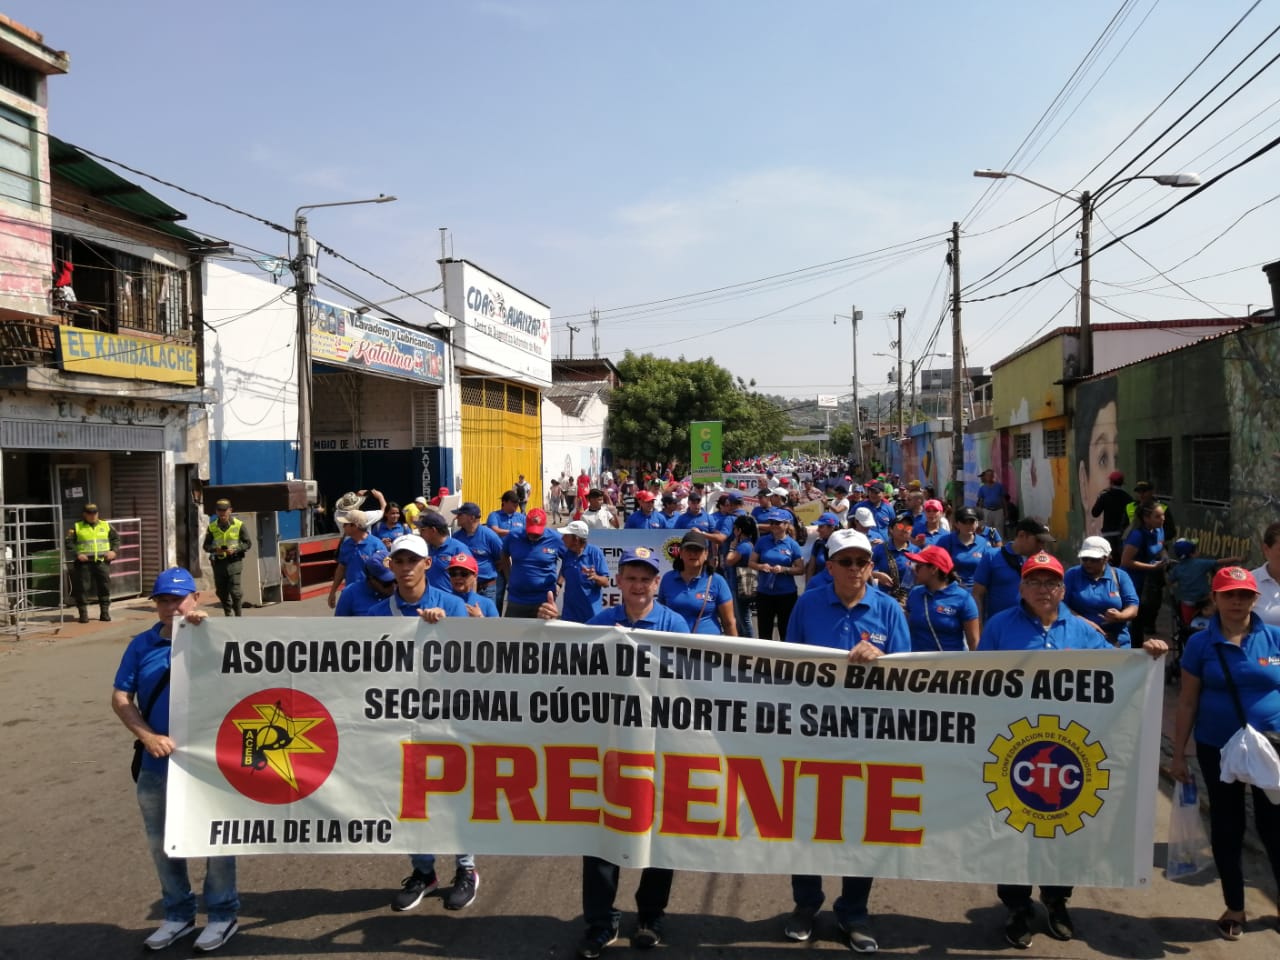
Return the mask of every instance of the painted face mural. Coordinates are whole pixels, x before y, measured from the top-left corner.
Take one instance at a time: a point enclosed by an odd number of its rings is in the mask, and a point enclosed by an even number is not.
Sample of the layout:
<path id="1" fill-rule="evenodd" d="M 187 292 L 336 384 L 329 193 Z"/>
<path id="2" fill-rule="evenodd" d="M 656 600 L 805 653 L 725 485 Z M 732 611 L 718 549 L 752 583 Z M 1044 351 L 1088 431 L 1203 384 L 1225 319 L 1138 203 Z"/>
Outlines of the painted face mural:
<path id="1" fill-rule="evenodd" d="M 1102 518 L 1091 516 L 1090 511 L 1099 494 L 1109 487 L 1109 473 L 1122 468 L 1118 464 L 1119 443 L 1118 430 L 1118 410 L 1115 379 L 1109 379 L 1080 385 L 1076 395 L 1077 405 L 1075 421 L 1076 453 L 1082 522 L 1084 537 L 1101 534 Z"/>

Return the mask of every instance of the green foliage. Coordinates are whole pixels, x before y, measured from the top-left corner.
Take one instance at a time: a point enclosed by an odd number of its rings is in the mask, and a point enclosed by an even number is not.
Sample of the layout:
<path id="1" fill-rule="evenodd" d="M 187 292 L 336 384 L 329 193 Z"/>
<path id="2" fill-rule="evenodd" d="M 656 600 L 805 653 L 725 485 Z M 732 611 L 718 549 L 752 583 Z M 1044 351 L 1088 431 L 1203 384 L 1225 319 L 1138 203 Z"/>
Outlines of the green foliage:
<path id="1" fill-rule="evenodd" d="M 688 423 L 698 421 L 721 421 L 725 458 L 732 458 L 777 449 L 788 426 L 787 417 L 777 405 L 709 359 L 673 360 L 628 351 L 617 365 L 622 383 L 611 395 L 608 440 L 615 457 L 625 460 L 667 460 L 673 458 L 686 464 L 689 457 Z"/>
<path id="2" fill-rule="evenodd" d="M 833 454 L 841 456 L 847 455 L 853 449 L 853 431 L 851 423 L 843 422 L 832 427 L 830 432 L 828 448 Z"/>

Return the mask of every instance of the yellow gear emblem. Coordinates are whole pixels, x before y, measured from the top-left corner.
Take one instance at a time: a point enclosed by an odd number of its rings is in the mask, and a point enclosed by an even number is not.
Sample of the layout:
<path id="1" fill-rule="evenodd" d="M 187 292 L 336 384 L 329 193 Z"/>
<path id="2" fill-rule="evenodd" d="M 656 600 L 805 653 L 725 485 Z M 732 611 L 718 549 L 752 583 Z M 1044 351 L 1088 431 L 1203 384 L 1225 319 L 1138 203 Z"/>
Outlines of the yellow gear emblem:
<path id="1" fill-rule="evenodd" d="M 1084 816 L 1096 816 L 1104 802 L 1100 794 L 1109 787 L 1109 771 L 1099 768 L 1108 757 L 1100 742 L 1086 743 L 1091 733 L 1075 720 L 1063 728 L 1059 716 L 1040 715 L 1034 726 L 1025 718 L 1010 724 L 1008 737 L 996 736 L 988 751 L 996 759 L 983 765 L 983 780 L 993 788 L 986 795 L 996 813 L 1007 811 L 1005 822 L 1021 833 L 1030 823 L 1036 837 L 1053 838 L 1060 827 L 1068 835 L 1082 829 Z"/>
<path id="2" fill-rule="evenodd" d="M 680 536 L 673 536 L 665 540 L 660 550 L 669 561 L 673 561 L 679 554 L 681 541 L 683 536 L 683 531 Z"/>

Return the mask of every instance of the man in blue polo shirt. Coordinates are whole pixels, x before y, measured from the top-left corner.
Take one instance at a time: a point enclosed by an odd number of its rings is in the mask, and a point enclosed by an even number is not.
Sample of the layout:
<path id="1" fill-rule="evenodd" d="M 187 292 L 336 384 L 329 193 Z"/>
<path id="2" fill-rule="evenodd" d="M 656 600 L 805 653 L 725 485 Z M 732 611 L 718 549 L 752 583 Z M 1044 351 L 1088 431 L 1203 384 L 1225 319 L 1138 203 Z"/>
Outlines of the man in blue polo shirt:
<path id="1" fill-rule="evenodd" d="M 992 547 L 980 559 L 975 572 L 972 593 L 984 622 L 996 614 L 1018 604 L 1022 568 L 1025 558 L 1056 542 L 1045 526 L 1036 519 L 1029 517 L 1017 522 L 1013 539 L 1000 547 Z"/>
<path id="2" fill-rule="evenodd" d="M 453 557 L 462 554 L 470 555 L 470 551 L 462 542 L 451 536 L 447 520 L 440 514 L 431 510 L 421 512 L 418 518 L 419 531 L 429 548 L 429 555 L 432 561 L 428 571 L 428 582 L 437 589 L 450 594 L 452 589 L 448 573 L 448 566 Z"/>
<path id="3" fill-rule="evenodd" d="M 622 604 L 605 608 L 587 621 L 591 625 L 608 626 L 619 625 L 634 629 L 687 633 L 688 625 L 684 618 L 656 601 L 661 566 L 654 551 L 643 546 L 624 551 L 619 563 L 617 580 L 622 597 Z M 621 916 L 615 906 L 620 870 L 618 865 L 594 856 L 584 856 L 582 889 L 584 918 L 587 928 L 575 954 L 583 960 L 596 960 L 617 938 Z M 668 903 L 673 876 L 672 869 L 649 867 L 643 869 L 636 892 L 637 924 L 631 939 L 632 948 L 651 949 L 662 942 L 665 911 Z M 548 597 L 538 608 L 537 617 L 546 621 L 559 618 L 553 597 Z"/>
<path id="4" fill-rule="evenodd" d="M 453 534 L 454 538 L 466 546 L 477 562 L 476 592 L 496 603 L 497 591 L 497 574 L 496 563 L 502 553 L 502 539 L 489 527 L 481 523 L 481 510 L 475 502 L 465 502 L 453 512 L 460 529 Z"/>
<path id="5" fill-rule="evenodd" d="M 827 539 L 827 569 L 832 581 L 817 589 L 807 589 L 797 601 L 788 624 L 787 641 L 847 650 L 851 662 L 868 662 L 886 654 L 907 653 L 911 650 L 909 629 L 900 605 L 891 595 L 868 585 L 872 559 L 871 545 L 863 533 L 847 529 L 834 531 Z M 842 881 L 842 893 L 832 906 L 846 945 L 855 952 L 870 953 L 879 949 L 869 924 L 868 901 L 873 877 L 845 877 Z M 812 936 L 815 918 L 824 903 L 821 876 L 792 875 L 792 888 L 795 907 L 783 930 L 788 939 L 805 942 Z"/>
<path id="6" fill-rule="evenodd" d="M 557 531 L 564 542 L 561 552 L 560 581 L 562 585 L 563 608 L 561 619 L 577 623 L 585 623 L 603 608 L 601 589 L 609 584 L 609 572 L 606 559 L 600 548 L 588 542 L 591 529 L 583 520 L 575 520 Z"/>
<path id="7" fill-rule="evenodd" d="M 854 510 L 865 507 L 871 512 L 877 527 L 882 530 L 889 530 L 895 518 L 895 511 L 892 503 L 885 499 L 883 488 L 879 483 L 871 483 L 866 486 L 866 499 L 855 506 Z"/>
<path id="8" fill-rule="evenodd" d="M 665 516 L 656 509 L 656 496 L 648 490 L 639 490 L 635 495 L 637 509 L 628 515 L 624 525 L 625 529 L 667 529 L 667 522 Z"/>
<path id="9" fill-rule="evenodd" d="M 1064 571 L 1060 561 L 1047 553 L 1037 552 L 1025 560 L 1019 575 L 1019 603 L 996 614 L 986 622 L 977 649 L 983 651 L 1112 649 L 1103 634 L 1072 613 L 1065 603 Z M 1005 939 L 1015 947 L 1026 950 L 1032 943 L 1031 925 L 1035 917 L 1031 884 L 998 884 L 997 895 L 1010 911 L 1004 930 Z M 1040 894 L 1048 912 L 1047 930 L 1054 939 L 1069 940 L 1074 936 L 1074 927 L 1067 909 L 1067 901 L 1073 893 L 1073 887 L 1041 885 Z M 1156 658 L 1168 650 L 1163 641 L 1153 638 L 1144 642 L 1143 649 Z"/>
<path id="10" fill-rule="evenodd" d="M 486 519 L 486 524 L 504 543 L 511 535 L 523 533 L 525 525 L 525 514 L 520 511 L 517 494 L 511 489 L 502 494 L 499 510 L 492 511 Z M 499 610 L 503 609 L 507 583 L 505 573 L 501 564 L 497 564 L 494 601 Z"/>
<path id="11" fill-rule="evenodd" d="M 702 508 L 703 494 L 696 489 L 692 489 L 688 496 L 688 506 L 685 512 L 677 516 L 674 525 L 674 529 L 697 529 L 705 533 L 713 529 L 713 520 Z"/>
<path id="12" fill-rule="evenodd" d="M 557 583 L 563 540 L 555 530 L 548 530 L 545 511 L 535 508 L 527 514 L 523 532 L 507 537 L 503 546 L 502 565 L 508 581 L 508 598 L 504 617 L 534 619 L 541 603 L 546 600 L 548 593 L 554 594 Z"/>
<path id="13" fill-rule="evenodd" d="M 346 586 L 340 596 L 333 615 L 341 617 L 365 616 L 374 605 L 391 594 L 394 589 L 395 576 L 387 565 L 388 554 L 384 552 L 365 558 L 365 580 Z"/>

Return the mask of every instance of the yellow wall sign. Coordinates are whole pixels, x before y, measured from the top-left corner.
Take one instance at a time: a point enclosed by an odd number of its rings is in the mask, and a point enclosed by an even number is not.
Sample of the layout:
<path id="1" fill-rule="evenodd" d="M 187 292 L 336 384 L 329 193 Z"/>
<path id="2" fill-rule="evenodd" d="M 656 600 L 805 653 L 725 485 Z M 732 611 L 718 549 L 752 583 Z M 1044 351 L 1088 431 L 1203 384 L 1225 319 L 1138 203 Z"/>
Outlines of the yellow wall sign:
<path id="1" fill-rule="evenodd" d="M 59 328 L 59 358 L 63 372 L 93 374 L 111 377 L 195 385 L 198 379 L 197 354 L 194 346 L 184 344 L 107 334 L 64 326 Z"/>

